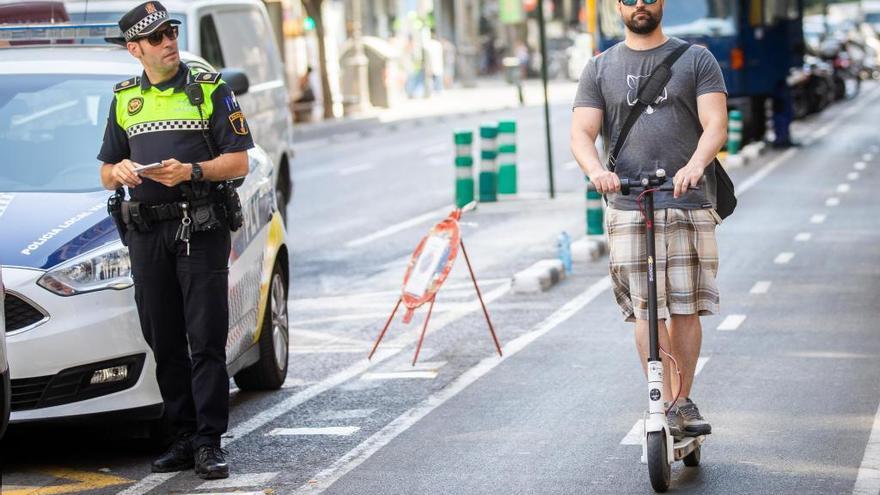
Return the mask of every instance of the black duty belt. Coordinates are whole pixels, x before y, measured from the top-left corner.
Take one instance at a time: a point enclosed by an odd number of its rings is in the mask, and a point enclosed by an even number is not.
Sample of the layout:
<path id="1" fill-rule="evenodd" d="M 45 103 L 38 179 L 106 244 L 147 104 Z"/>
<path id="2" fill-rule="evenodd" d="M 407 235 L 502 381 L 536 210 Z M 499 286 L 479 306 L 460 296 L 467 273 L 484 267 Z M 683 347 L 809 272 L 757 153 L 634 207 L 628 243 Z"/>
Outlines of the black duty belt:
<path id="1" fill-rule="evenodd" d="M 182 219 L 183 215 L 180 203 L 166 203 L 168 204 L 150 205 L 142 205 L 142 211 L 148 221 L 153 222 Z"/>

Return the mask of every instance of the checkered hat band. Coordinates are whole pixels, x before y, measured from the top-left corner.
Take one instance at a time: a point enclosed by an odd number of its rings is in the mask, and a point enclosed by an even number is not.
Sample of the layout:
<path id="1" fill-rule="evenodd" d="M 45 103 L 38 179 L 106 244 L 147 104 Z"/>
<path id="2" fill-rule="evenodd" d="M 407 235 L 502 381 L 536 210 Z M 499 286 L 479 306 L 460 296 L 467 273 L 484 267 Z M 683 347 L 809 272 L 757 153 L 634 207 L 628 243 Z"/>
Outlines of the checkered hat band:
<path id="1" fill-rule="evenodd" d="M 135 136 L 148 133 L 172 131 L 199 131 L 209 129 L 209 122 L 206 120 L 170 120 L 166 121 L 161 121 L 147 122 L 131 126 L 127 130 L 128 137 L 131 138 Z"/>
<path id="2" fill-rule="evenodd" d="M 163 19 L 167 19 L 168 15 L 167 11 L 156 11 L 156 12 L 149 14 L 125 32 L 124 37 L 126 41 L 130 41 L 140 34 L 142 31 L 155 22 Z"/>

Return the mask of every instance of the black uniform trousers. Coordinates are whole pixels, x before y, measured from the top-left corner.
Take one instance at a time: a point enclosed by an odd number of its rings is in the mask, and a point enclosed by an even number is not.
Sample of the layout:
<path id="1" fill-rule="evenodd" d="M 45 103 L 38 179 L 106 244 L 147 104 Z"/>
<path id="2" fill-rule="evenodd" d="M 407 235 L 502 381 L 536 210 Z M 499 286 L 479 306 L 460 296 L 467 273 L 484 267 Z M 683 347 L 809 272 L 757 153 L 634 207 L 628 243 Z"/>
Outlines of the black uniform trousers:
<path id="1" fill-rule="evenodd" d="M 197 448 L 205 445 L 220 446 L 220 437 L 227 430 L 229 405 L 229 380 L 227 372 L 225 347 L 228 333 L 228 260 L 230 252 L 230 232 L 225 228 L 209 232 L 192 232 L 188 256 L 185 243 L 174 240 L 180 220 L 154 223 L 150 232 L 129 231 L 128 237 L 137 306 L 143 333 L 154 354 L 157 364 L 157 379 L 165 407 L 166 416 L 179 434 L 194 434 L 193 446 Z"/>

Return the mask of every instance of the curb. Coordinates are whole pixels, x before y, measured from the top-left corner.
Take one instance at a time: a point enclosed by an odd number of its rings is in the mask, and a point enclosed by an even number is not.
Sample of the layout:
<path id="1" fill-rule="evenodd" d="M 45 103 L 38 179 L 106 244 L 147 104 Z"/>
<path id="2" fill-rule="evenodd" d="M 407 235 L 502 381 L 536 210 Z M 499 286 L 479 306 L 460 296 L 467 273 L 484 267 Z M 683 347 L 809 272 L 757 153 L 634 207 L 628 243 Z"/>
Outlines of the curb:
<path id="1" fill-rule="evenodd" d="M 728 155 L 724 161 L 724 167 L 732 169 L 741 168 L 758 159 L 767 149 L 766 143 L 762 142 L 755 142 L 744 146 L 740 153 L 736 155 Z"/>
<path id="2" fill-rule="evenodd" d="M 594 262 L 607 253 L 607 242 L 603 236 L 590 236 L 579 239 L 571 244 L 571 248 L 572 258 L 574 262 L 584 262 L 589 261 Z"/>
<path id="3" fill-rule="evenodd" d="M 512 292 L 516 294 L 527 294 L 543 292 L 552 287 L 565 278 L 565 271 L 562 261 L 555 259 L 546 259 L 537 262 L 528 268 L 517 273 L 513 276 Z"/>

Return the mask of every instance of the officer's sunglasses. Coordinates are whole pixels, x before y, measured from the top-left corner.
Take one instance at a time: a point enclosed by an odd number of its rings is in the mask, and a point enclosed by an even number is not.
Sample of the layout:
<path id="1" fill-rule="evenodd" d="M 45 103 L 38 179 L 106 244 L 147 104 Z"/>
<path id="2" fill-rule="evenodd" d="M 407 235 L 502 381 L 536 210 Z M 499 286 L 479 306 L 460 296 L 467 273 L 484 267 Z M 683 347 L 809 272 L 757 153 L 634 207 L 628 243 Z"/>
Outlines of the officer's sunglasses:
<path id="1" fill-rule="evenodd" d="M 153 46 L 158 46 L 163 42 L 163 38 L 167 36 L 169 40 L 173 41 L 178 38 L 179 30 L 178 26 L 174 25 L 164 29 L 156 31 L 141 39 L 145 39 Z"/>
<path id="2" fill-rule="evenodd" d="M 638 0 L 618 0 L 624 5 L 630 7 L 636 6 L 638 2 Z M 657 2 L 657 0 L 642 0 L 645 5 L 649 5 L 653 4 Z"/>

